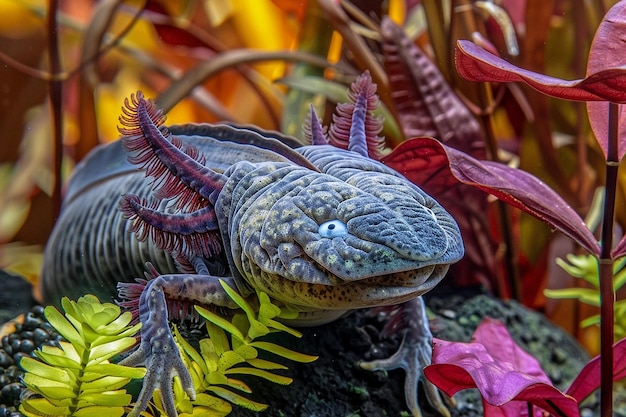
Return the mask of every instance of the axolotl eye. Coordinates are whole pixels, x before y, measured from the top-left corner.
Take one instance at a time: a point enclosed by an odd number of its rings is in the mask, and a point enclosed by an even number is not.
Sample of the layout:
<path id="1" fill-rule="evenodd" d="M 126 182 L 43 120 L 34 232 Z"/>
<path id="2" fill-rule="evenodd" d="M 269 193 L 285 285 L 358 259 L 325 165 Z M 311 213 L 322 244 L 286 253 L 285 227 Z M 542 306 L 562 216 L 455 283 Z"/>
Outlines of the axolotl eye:
<path id="1" fill-rule="evenodd" d="M 341 236 L 348 234 L 348 230 L 346 224 L 336 219 L 331 220 L 321 224 L 318 231 L 320 235 L 324 238 L 333 238 Z"/>

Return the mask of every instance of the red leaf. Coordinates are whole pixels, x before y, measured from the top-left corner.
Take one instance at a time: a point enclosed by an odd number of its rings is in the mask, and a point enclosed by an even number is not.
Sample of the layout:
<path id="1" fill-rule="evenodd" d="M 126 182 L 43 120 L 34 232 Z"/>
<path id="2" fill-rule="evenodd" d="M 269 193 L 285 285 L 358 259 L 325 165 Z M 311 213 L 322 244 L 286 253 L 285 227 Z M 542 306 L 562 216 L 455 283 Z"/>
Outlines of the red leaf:
<path id="1" fill-rule="evenodd" d="M 510 402 L 515 401 L 529 402 L 557 415 L 573 417 L 579 416 L 578 406 L 575 400 L 556 389 L 542 370 L 536 359 L 521 349 L 511 338 L 505 327 L 497 320 L 486 318 L 479 326 L 474 334 L 473 341 L 469 343 L 451 342 L 435 339 L 432 359 L 433 365 L 427 366 L 424 370 L 426 377 L 448 395 L 452 395 L 460 390 L 468 388 L 478 388 L 485 404 L 485 417 L 499 416 L 516 417 L 526 408 Z M 538 409 L 535 415 L 541 415 Z"/>
<path id="2" fill-rule="evenodd" d="M 485 155 L 485 146 L 481 128 L 474 116 L 455 93 L 437 67 L 415 43 L 413 39 L 408 37 L 404 29 L 396 24 L 388 18 L 384 18 L 381 24 L 385 70 L 389 76 L 389 84 L 391 95 L 402 130 L 406 137 L 425 136 L 432 136 L 447 144 L 479 158 Z"/>
<path id="3" fill-rule="evenodd" d="M 626 2 L 617 2 L 608 12 L 596 31 L 590 50 L 587 68 L 587 74 L 594 74 L 614 68 L 626 65 L 626 48 L 624 44 L 626 37 Z M 587 102 L 587 107 L 590 123 L 595 136 L 599 143 L 606 157 L 608 145 L 608 103 Z M 626 110 L 620 105 L 619 114 L 618 156 L 620 161 L 626 152 Z M 607 88 L 613 88 L 620 92 L 622 96 L 626 95 L 626 91 L 623 84 L 618 83 L 616 78 L 615 85 L 607 85 Z"/>
<path id="4" fill-rule="evenodd" d="M 462 77 L 470 81 L 495 82 L 523 82 L 544 94 L 563 99 L 579 101 L 610 101 L 618 103 L 626 103 L 626 68 L 620 68 L 614 67 L 597 72 L 583 79 L 569 81 L 523 69 L 512 64 L 490 53 L 471 42 L 466 40 L 458 40 L 455 54 L 456 66 L 459 73 Z"/>
<path id="5" fill-rule="evenodd" d="M 537 178 L 524 171 L 491 161 L 480 161 L 464 153 L 444 145 L 432 138 L 415 138 L 402 143 L 390 154 L 380 160 L 400 172 L 416 184 L 434 184 L 442 188 L 449 187 L 457 181 L 476 187 L 531 215 L 568 235 L 592 254 L 599 254 L 599 246 L 596 239 L 586 226 L 578 214 L 553 190 Z"/>
<path id="6" fill-rule="evenodd" d="M 574 398 L 579 402 L 583 400 L 593 392 L 600 387 L 601 367 L 601 357 L 598 355 L 589 361 L 571 384 L 566 393 Z M 614 362 L 613 367 L 613 379 L 618 380 L 626 377 L 626 363 L 623 359 L 626 355 L 626 338 L 614 344 L 613 347 Z"/>

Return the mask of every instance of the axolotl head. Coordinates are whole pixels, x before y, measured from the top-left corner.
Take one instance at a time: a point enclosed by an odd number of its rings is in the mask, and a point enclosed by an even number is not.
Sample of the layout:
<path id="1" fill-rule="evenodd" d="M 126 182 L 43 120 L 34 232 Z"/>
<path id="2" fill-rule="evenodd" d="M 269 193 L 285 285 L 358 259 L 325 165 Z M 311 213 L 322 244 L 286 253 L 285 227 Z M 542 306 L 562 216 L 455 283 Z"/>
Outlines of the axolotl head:
<path id="1" fill-rule="evenodd" d="M 316 161 L 322 173 L 289 164 L 236 164 L 224 174 L 229 177 L 216 206 L 226 250 L 230 250 L 236 268 L 248 285 L 300 310 L 341 310 L 400 303 L 429 291 L 442 279 L 451 264 L 459 260 L 463 254 L 462 238 L 456 222 L 434 199 L 403 177 L 378 162 L 329 146 L 315 146 L 300 151 L 310 158 L 329 156 L 327 162 Z M 228 228 L 228 236 L 224 238 L 224 228 Z"/>

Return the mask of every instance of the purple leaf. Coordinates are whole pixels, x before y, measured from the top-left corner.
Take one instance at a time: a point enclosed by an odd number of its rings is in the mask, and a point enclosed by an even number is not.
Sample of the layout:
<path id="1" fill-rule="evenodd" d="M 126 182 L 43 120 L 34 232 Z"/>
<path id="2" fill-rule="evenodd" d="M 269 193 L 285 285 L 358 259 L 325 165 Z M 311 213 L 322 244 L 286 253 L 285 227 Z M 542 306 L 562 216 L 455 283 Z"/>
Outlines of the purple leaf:
<path id="1" fill-rule="evenodd" d="M 568 235 L 589 252 L 598 255 L 600 250 L 596 239 L 576 212 L 553 190 L 537 178 L 524 171 L 491 161 L 480 161 L 462 152 L 446 146 L 432 138 L 414 138 L 401 144 L 390 154 L 380 160 L 401 173 L 418 185 L 427 184 L 426 188 L 434 186 L 442 190 L 458 181 L 476 187 L 531 215 Z"/>
<path id="2" fill-rule="evenodd" d="M 578 375 L 576 379 L 571 384 L 566 393 L 574 398 L 579 402 L 583 400 L 593 392 L 600 387 L 601 369 L 601 357 L 598 355 L 588 362 Z M 626 338 L 614 344 L 613 347 L 614 362 L 613 367 L 613 379 L 618 380 L 626 377 L 626 363 L 623 359 L 626 355 Z"/>
<path id="3" fill-rule="evenodd" d="M 569 81 L 520 68 L 490 53 L 471 42 L 466 40 L 458 40 L 455 54 L 456 66 L 459 73 L 462 77 L 470 81 L 497 82 L 523 82 L 547 95 L 563 99 L 579 101 L 610 101 L 618 103 L 626 103 L 626 68 L 615 67 L 602 70 L 583 79 Z"/>
<path id="4" fill-rule="evenodd" d="M 517 417 L 526 407 L 511 402 L 516 401 L 529 402 L 557 415 L 579 416 L 578 406 L 575 400 L 556 389 L 542 370 L 537 360 L 520 348 L 511 338 L 504 325 L 493 319 L 485 318 L 476 330 L 471 343 L 451 342 L 435 339 L 432 360 L 433 364 L 423 369 L 426 377 L 448 395 L 453 395 L 460 390 L 468 388 L 478 388 L 483 398 L 486 417 L 500 416 Z M 535 415 L 540 417 L 540 411 L 536 410 Z"/>
<path id="5" fill-rule="evenodd" d="M 587 68 L 587 74 L 594 74 L 607 71 L 613 68 L 626 66 L 626 47 L 624 42 L 626 38 L 626 2 L 617 2 L 608 12 L 596 31 L 590 50 Z M 608 103 L 588 102 L 587 107 L 590 123 L 595 136 L 607 158 L 608 138 Z M 619 115 L 618 157 L 620 161 L 626 152 L 626 113 L 624 106 L 620 106 Z M 625 87 L 615 79 L 615 85 L 606 85 L 618 92 L 623 96 L 626 95 Z M 611 100 L 615 102 L 621 102 L 618 100 Z"/>
<path id="6" fill-rule="evenodd" d="M 406 137 L 432 136 L 447 144 L 470 154 L 481 159 L 485 156 L 485 147 L 481 128 L 475 117 L 455 93 L 437 67 L 415 43 L 408 37 L 403 29 L 388 18 L 384 18 L 381 24 L 385 70 L 389 75 L 389 88 L 402 130 Z"/>

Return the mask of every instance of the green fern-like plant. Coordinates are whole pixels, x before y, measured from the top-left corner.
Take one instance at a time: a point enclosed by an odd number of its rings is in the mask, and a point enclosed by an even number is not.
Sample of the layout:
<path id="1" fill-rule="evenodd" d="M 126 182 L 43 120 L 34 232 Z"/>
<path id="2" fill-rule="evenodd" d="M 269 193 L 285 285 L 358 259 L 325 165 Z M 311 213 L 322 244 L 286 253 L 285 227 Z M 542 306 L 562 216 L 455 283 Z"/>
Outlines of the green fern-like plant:
<path id="1" fill-rule="evenodd" d="M 121 366 L 110 362 L 109 359 L 124 352 L 136 343 L 135 336 L 141 325 L 129 326 L 133 316 L 128 312 L 121 314 L 119 306 L 109 303 L 102 304 L 94 295 L 88 295 L 81 298 L 76 302 L 64 297 L 62 304 L 65 315 L 52 306 L 46 307 L 44 311 L 47 320 L 66 341 L 61 341 L 58 346 L 44 346 L 34 354 L 38 358 L 25 357 L 21 359 L 20 365 L 25 371 L 23 382 L 32 394 L 20 404 L 20 412 L 27 416 L 122 416 L 133 398 L 122 388 L 132 379 L 143 378 L 146 369 Z"/>
<path id="2" fill-rule="evenodd" d="M 597 259 L 591 255 L 582 255 L 578 256 L 571 254 L 567 254 L 567 261 L 559 258 L 556 261 L 559 266 L 572 276 L 583 280 L 592 286 L 592 288 L 584 288 L 580 287 L 559 289 L 548 289 L 544 290 L 544 294 L 550 298 L 559 299 L 576 299 L 583 303 L 600 308 L 599 272 Z M 615 340 L 620 340 L 626 336 L 626 300 L 619 300 L 614 305 L 615 323 L 614 328 Z M 616 291 L 626 284 L 626 256 L 615 261 L 613 268 L 613 290 Z M 596 314 L 580 322 L 582 327 L 586 327 L 600 324 L 600 315 Z"/>
<path id="3" fill-rule="evenodd" d="M 272 371 L 288 369 L 284 365 L 259 358 L 259 350 L 265 351 L 298 362 L 313 362 L 317 357 L 296 352 L 279 345 L 258 339 L 272 332 L 279 331 L 287 332 L 297 337 L 301 337 L 301 333 L 281 323 L 275 319 L 294 319 L 298 313 L 275 305 L 265 293 L 258 291 L 259 308 L 255 309 L 234 290 L 224 282 L 220 281 L 224 289 L 242 310 L 229 320 L 204 308 L 196 306 L 196 310 L 206 321 L 208 337 L 199 342 L 200 352 L 183 339 L 175 327 L 174 332 L 175 339 L 180 349 L 182 357 L 191 373 L 197 395 L 196 400 L 192 401 L 185 394 L 179 381 L 175 381 L 174 388 L 177 408 L 181 417 L 196 415 L 225 416 L 231 412 L 233 404 L 256 411 L 267 409 L 267 405 L 252 400 L 242 395 L 251 393 L 249 386 L 233 376 L 240 375 L 251 375 L 282 385 L 291 383 L 292 379 Z M 153 399 L 153 406 L 159 409 L 161 403 L 160 394 L 157 390 Z"/>

